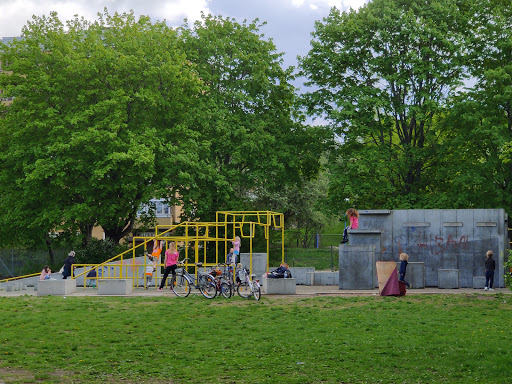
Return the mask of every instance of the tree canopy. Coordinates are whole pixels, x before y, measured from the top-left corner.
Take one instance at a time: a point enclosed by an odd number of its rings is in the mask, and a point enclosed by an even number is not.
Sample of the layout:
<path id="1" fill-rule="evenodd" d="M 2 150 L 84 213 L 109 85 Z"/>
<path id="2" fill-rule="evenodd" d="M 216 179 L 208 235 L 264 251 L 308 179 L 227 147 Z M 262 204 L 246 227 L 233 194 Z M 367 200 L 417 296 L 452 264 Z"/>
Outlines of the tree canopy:
<path id="1" fill-rule="evenodd" d="M 117 242 L 133 228 L 139 206 L 168 186 L 170 180 L 177 185 L 188 182 L 183 176 L 195 163 L 196 152 L 195 137 L 182 123 L 189 107 L 196 101 L 201 89 L 201 81 L 183 53 L 177 49 L 177 33 L 162 23 L 153 23 L 146 17 L 135 18 L 132 13 L 110 15 L 106 12 L 93 22 L 76 18 L 63 25 L 54 12 L 50 16 L 36 17 L 23 29 L 22 39 L 2 48 L 2 60 L 13 75 L 0 75 L 0 87 L 15 99 L 12 105 L 4 108 L 0 126 L 0 153 L 2 165 L 0 173 L 2 215 L 3 227 L 17 231 L 29 228 L 45 233 L 62 230 L 81 232 L 87 240 L 94 225 L 101 225 L 109 238 Z"/>
<path id="2" fill-rule="evenodd" d="M 163 22 L 154 23 L 147 17 L 135 18 L 132 13 L 110 15 L 107 10 L 92 22 L 77 17 L 64 25 L 55 14 L 34 18 L 23 30 L 22 39 L 0 48 L 2 60 L 11 74 L 0 75 L 0 87 L 16 99 L 11 106 L 3 107 L 0 122 L 0 181 L 3 236 L 13 240 L 26 237 L 29 229 L 40 238 L 61 231 L 82 233 L 86 245 L 94 225 L 102 225 L 107 237 L 117 242 L 134 229 L 139 208 L 153 198 L 166 198 L 171 205 L 184 205 L 184 218 L 209 220 L 218 209 L 249 209 L 256 204 L 259 191 L 274 191 L 289 186 L 299 187 L 318 173 L 322 144 L 327 138 L 324 130 L 303 125 L 303 115 L 296 114 L 297 97 L 291 82 L 291 69 L 283 69 L 281 58 L 273 43 L 260 34 L 258 22 L 240 23 L 228 18 L 205 16 L 191 27 L 170 28 Z"/>
<path id="3" fill-rule="evenodd" d="M 339 149 L 331 159 L 330 205 L 341 211 L 350 205 L 377 208 L 447 208 L 479 206 L 491 202 L 502 206 L 507 200 L 478 200 L 495 185 L 490 185 L 468 199 L 460 194 L 462 185 L 466 191 L 475 185 L 484 186 L 483 179 L 490 169 L 502 168 L 497 156 L 488 157 L 490 147 L 494 152 L 505 149 L 503 133 L 486 124 L 487 128 L 474 129 L 480 118 L 474 114 L 470 117 L 466 112 L 468 108 L 482 112 L 482 102 L 474 95 L 464 105 L 460 105 L 466 79 L 473 76 L 479 79 L 476 89 L 481 86 L 483 79 L 475 70 L 485 68 L 478 63 L 486 62 L 497 67 L 486 74 L 498 76 L 507 90 L 511 85 L 504 72 L 505 55 L 499 63 L 490 57 L 503 52 L 510 35 L 501 7 L 495 7 L 500 1 L 429 0 L 420 2 L 407 0 L 373 0 L 357 11 L 341 12 L 333 7 L 329 16 L 316 24 L 309 54 L 301 59 L 301 68 L 313 90 L 304 95 L 304 103 L 309 112 L 325 117 L 339 138 Z M 485 95 L 486 101 L 497 100 L 491 95 Z M 501 43 L 501 48 L 493 43 L 493 39 Z M 496 108 L 488 118 L 496 115 Z M 456 111 L 461 112 L 456 122 Z M 474 126 L 469 129 L 469 118 Z"/>

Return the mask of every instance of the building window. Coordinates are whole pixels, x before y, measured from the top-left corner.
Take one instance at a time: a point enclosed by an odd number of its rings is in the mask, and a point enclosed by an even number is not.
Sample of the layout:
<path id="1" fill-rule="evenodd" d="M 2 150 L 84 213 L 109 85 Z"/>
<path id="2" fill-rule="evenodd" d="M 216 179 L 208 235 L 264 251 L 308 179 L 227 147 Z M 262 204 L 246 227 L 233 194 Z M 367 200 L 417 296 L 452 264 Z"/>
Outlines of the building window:
<path id="1" fill-rule="evenodd" d="M 155 215 L 157 218 L 166 217 L 171 217 L 171 208 L 168 204 L 166 200 L 162 199 L 152 199 L 149 204 L 145 205 L 142 206 L 139 210 L 137 214 L 140 216 L 149 212 L 149 206 L 153 206 L 155 209 Z"/>

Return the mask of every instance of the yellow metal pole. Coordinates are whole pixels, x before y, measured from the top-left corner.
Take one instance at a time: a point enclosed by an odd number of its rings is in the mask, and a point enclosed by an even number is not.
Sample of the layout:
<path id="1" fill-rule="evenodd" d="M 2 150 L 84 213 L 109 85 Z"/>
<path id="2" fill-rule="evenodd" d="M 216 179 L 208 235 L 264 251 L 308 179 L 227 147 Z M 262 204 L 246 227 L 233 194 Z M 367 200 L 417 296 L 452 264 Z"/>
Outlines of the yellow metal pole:
<path id="1" fill-rule="evenodd" d="M 268 274 L 269 270 L 269 260 L 270 242 L 270 216 L 271 215 L 267 214 L 267 224 L 265 227 L 265 232 L 267 239 L 267 264 L 266 271 Z"/>
<path id="2" fill-rule="evenodd" d="M 250 223 L 250 263 L 249 264 L 250 268 L 250 274 L 252 274 L 252 249 L 253 241 L 252 243 L 253 235 L 253 223 Z"/>
<path id="3" fill-rule="evenodd" d="M 282 262 L 283 264 L 285 260 L 284 255 L 285 257 L 284 250 L 285 235 L 284 233 L 285 229 L 284 228 L 284 216 L 282 213 L 280 216 L 281 226 L 283 227 L 281 228 L 282 232 L 282 252 Z"/>

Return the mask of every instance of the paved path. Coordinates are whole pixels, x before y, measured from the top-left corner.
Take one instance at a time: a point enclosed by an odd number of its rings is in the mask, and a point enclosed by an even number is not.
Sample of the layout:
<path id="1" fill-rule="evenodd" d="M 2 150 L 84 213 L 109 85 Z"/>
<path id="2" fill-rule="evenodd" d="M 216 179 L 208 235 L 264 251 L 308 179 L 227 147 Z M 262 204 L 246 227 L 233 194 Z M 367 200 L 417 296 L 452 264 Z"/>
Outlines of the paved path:
<path id="1" fill-rule="evenodd" d="M 343 296 L 347 297 L 354 296 L 379 296 L 379 289 L 367 290 L 340 290 L 338 286 L 312 286 L 296 285 L 296 295 L 289 295 L 287 296 L 302 297 L 329 296 Z M 512 291 L 507 288 L 497 288 L 493 291 L 485 291 L 481 289 L 462 288 L 458 289 L 449 289 L 426 288 L 422 289 L 411 289 L 407 291 L 407 295 L 424 295 L 447 294 L 473 294 L 475 293 L 492 295 L 498 293 L 512 295 Z M 147 290 L 136 288 L 130 296 L 167 296 L 176 297 L 173 293 L 168 290 L 161 292 L 157 292 L 154 287 Z M 33 296 L 37 296 L 37 292 L 32 286 L 25 289 L 8 292 L 5 290 L 0 289 L 0 297 Z M 69 296 L 97 296 L 97 289 L 93 288 L 89 288 L 77 287 L 77 291 Z M 270 297 L 285 297 L 285 295 L 267 295 Z"/>

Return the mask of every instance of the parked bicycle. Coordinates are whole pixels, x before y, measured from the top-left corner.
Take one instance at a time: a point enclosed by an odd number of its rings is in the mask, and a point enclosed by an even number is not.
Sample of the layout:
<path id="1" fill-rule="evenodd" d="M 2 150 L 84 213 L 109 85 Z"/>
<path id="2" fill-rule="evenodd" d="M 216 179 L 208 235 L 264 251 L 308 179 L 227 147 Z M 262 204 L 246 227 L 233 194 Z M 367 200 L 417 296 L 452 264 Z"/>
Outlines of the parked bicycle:
<path id="1" fill-rule="evenodd" d="M 240 297 L 247 298 L 254 296 L 256 300 L 260 300 L 261 294 L 260 285 L 258 280 L 252 279 L 256 276 L 253 274 L 249 275 L 249 269 L 245 268 L 241 268 L 238 270 L 240 282 L 237 287 L 237 292 Z"/>
<path id="2" fill-rule="evenodd" d="M 189 259 L 185 259 L 182 261 L 178 262 L 179 268 L 171 280 L 171 290 L 179 297 L 185 297 L 189 296 L 192 286 L 199 290 L 204 297 L 208 299 L 213 299 L 217 294 L 217 289 L 213 278 L 210 274 L 202 273 L 198 270 L 196 277 L 188 272 L 185 263 Z M 195 263 L 196 267 L 201 267 L 203 263 Z"/>
<path id="3" fill-rule="evenodd" d="M 230 281 L 226 278 L 227 272 L 227 264 L 220 264 L 215 266 L 213 270 L 209 273 L 214 277 L 217 291 L 217 294 L 221 294 L 224 298 L 230 298 L 233 293 L 233 287 Z M 224 271 L 221 270 L 220 267 L 224 267 Z"/>

